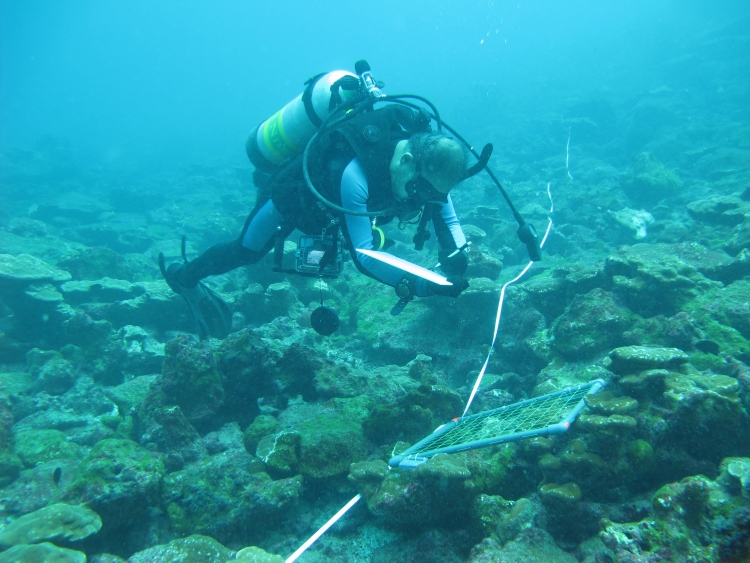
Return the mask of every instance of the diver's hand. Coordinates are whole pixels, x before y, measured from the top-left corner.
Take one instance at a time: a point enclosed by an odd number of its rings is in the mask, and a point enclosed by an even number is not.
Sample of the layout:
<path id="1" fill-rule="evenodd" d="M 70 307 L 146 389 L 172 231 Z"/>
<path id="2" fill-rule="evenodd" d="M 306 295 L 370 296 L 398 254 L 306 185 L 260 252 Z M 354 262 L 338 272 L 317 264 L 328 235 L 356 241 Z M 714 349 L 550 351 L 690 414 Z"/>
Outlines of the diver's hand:
<path id="1" fill-rule="evenodd" d="M 440 263 L 440 268 L 446 275 L 453 276 L 461 276 L 466 272 L 468 261 L 466 250 L 462 250 L 447 251 L 439 250 L 438 255 L 438 259 Z"/>
<path id="2" fill-rule="evenodd" d="M 428 282 L 427 287 L 427 291 L 428 295 L 441 295 L 456 298 L 465 290 L 469 287 L 469 283 L 468 279 L 457 275 L 455 276 L 450 276 L 446 278 L 452 285 L 447 286 L 445 285 L 440 285 L 432 282 Z"/>

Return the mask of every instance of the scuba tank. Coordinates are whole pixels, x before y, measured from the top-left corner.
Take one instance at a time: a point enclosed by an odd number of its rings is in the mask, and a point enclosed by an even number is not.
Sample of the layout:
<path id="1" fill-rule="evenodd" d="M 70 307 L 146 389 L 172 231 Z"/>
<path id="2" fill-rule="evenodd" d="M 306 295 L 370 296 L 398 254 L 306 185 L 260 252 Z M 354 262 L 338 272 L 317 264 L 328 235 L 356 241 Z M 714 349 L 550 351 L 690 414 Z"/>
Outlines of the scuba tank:
<path id="1" fill-rule="evenodd" d="M 307 81 L 305 90 L 272 116 L 253 129 L 246 143 L 246 152 L 253 165 L 258 169 L 265 172 L 273 172 L 283 161 L 302 153 L 310 140 L 331 111 L 357 94 L 360 82 L 358 76 L 348 71 L 337 70 L 315 76 Z"/>

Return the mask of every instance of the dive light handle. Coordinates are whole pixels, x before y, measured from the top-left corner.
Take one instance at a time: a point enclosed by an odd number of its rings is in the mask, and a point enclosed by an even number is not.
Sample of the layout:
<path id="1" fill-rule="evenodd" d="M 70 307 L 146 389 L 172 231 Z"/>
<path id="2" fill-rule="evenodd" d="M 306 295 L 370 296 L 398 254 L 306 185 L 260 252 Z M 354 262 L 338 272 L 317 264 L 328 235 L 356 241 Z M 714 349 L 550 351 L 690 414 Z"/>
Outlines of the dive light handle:
<path id="1" fill-rule="evenodd" d="M 533 225 L 523 222 L 517 231 L 517 236 L 526 246 L 530 259 L 535 262 L 542 259 L 537 233 Z"/>

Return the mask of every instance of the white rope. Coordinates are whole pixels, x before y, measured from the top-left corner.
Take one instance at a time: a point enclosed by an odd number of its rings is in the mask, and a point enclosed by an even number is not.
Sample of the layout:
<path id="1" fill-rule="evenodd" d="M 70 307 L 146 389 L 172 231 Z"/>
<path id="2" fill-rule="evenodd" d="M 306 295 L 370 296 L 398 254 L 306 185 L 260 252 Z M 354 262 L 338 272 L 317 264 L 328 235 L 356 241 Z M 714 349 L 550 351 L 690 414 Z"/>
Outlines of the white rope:
<path id="1" fill-rule="evenodd" d="M 573 178 L 569 170 L 569 157 L 570 137 L 570 128 L 569 131 L 569 136 L 567 141 L 566 152 L 566 167 L 567 173 L 570 179 L 572 180 Z"/>
<path id="2" fill-rule="evenodd" d="M 493 352 L 498 332 L 504 300 L 506 288 L 517 281 L 525 275 L 534 262 L 530 261 L 522 271 L 514 278 L 503 285 L 500 294 L 499 302 L 495 321 L 493 337 L 488 354 L 475 383 L 462 416 L 463 418 L 468 411 L 473 400 L 480 386 L 491 356 Z M 552 219 L 549 217 L 547 229 L 540 245 L 540 249 L 544 246 L 552 226 Z M 550 200 L 550 216 L 554 211 L 554 206 L 551 194 L 551 186 L 549 182 L 547 185 L 547 194 Z"/>
<path id="3" fill-rule="evenodd" d="M 334 524 L 352 507 L 361 499 L 361 495 L 359 494 L 353 498 L 330 519 L 287 559 L 286 558 L 285 563 L 292 563 L 316 541 Z"/>

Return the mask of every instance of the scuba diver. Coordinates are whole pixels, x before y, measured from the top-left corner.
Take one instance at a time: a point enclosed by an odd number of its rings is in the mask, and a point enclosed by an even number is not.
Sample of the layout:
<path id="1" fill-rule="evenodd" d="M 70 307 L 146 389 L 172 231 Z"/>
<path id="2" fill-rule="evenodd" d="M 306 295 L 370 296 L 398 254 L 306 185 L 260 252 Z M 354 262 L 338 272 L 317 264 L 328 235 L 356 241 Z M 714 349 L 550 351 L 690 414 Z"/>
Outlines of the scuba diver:
<path id="1" fill-rule="evenodd" d="M 365 274 L 395 288 L 400 301 L 391 314 L 397 314 L 412 298 L 439 295 L 456 297 L 470 285 L 465 276 L 468 245 L 448 193 L 460 182 L 485 168 L 492 146 L 482 152 L 479 163 L 467 169 L 468 154 L 455 138 L 443 134 L 438 116 L 438 132 L 432 131 L 431 122 L 439 114 L 432 104 L 417 96 L 402 96 L 423 100 L 434 113 L 403 100 L 375 110 L 374 103 L 385 98 L 365 61 L 356 63 L 357 75 L 342 70 L 319 75 L 308 81 L 306 91 L 252 131 L 245 148 L 255 168 L 254 182 L 259 189 L 256 204 L 237 239 L 213 246 L 191 262 L 186 260 L 183 241 L 183 263 L 175 262 L 166 267 L 163 255 L 158 256 L 161 270 L 168 285 L 185 299 L 202 336 L 225 337 L 231 325 L 231 313 L 222 299 L 200 281 L 206 277 L 258 262 L 275 246 L 275 271 L 319 277 L 336 277 L 341 268 L 343 240 L 357 268 Z M 357 251 L 379 251 L 387 245 L 380 226 L 398 218 L 400 229 L 409 224 L 418 225 L 413 241 L 419 251 L 430 236 L 427 227 L 431 221 L 439 246 L 439 265 L 448 281 L 441 285 Z M 300 238 L 296 271 L 281 268 L 284 240 L 296 229 L 309 236 Z M 334 311 L 322 306 L 312 315 L 311 324 L 321 334 L 330 334 L 339 326 Z"/>

